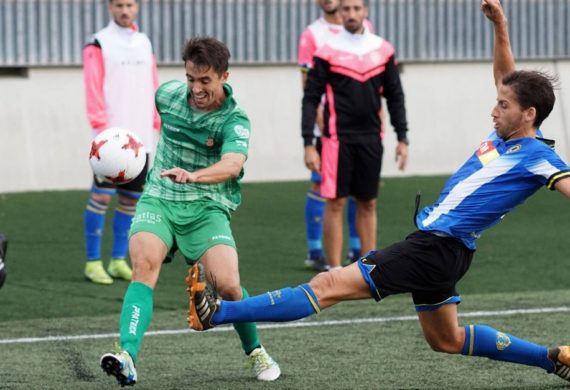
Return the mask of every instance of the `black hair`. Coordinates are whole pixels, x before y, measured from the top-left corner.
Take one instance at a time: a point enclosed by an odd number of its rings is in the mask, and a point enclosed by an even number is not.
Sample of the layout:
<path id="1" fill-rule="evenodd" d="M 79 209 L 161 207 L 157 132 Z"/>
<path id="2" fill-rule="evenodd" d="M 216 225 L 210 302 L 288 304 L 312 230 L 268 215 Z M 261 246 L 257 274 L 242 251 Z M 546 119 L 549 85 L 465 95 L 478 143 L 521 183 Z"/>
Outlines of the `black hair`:
<path id="1" fill-rule="evenodd" d="M 207 69 L 211 68 L 220 76 L 228 70 L 229 64 L 230 52 L 224 43 L 212 37 L 196 37 L 191 39 L 185 44 L 182 55 L 182 59 L 184 62 L 191 61 L 195 66 Z"/>
<path id="2" fill-rule="evenodd" d="M 538 128 L 549 115 L 552 110 L 556 99 L 554 92 L 555 86 L 558 81 L 557 77 L 538 71 L 517 70 L 505 75 L 502 80 L 502 84 L 511 88 L 517 97 L 518 102 L 523 109 L 534 107 L 536 111 L 536 117 L 533 126 Z"/>

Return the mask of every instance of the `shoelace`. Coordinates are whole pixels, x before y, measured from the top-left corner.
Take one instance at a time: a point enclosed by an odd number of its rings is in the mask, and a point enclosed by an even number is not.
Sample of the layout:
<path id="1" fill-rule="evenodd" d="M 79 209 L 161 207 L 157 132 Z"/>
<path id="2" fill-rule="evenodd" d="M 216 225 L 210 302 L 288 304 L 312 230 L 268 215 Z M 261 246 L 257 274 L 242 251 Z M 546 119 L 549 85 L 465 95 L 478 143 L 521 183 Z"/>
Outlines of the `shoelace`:
<path id="1" fill-rule="evenodd" d="M 268 369 L 272 367 L 274 363 L 271 358 L 268 354 L 261 351 L 252 356 L 251 354 L 246 364 L 248 368 L 253 368 L 256 372 L 262 371 Z"/>

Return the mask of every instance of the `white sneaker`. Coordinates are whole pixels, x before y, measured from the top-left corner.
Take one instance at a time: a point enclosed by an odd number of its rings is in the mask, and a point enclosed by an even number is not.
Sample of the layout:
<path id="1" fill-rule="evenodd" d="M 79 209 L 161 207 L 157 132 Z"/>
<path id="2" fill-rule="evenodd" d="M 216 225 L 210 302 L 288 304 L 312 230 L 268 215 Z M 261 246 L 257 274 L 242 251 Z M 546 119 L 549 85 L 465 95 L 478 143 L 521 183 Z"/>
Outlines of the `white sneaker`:
<path id="1" fill-rule="evenodd" d="M 281 373 L 279 365 L 275 362 L 262 346 L 261 347 L 254 349 L 247 358 L 248 360 L 247 364 L 252 370 L 257 379 L 261 381 L 274 381 L 279 378 Z"/>
<path id="2" fill-rule="evenodd" d="M 122 351 L 118 353 L 107 353 L 102 356 L 100 362 L 101 368 L 109 375 L 113 375 L 121 386 L 128 386 L 136 384 L 137 380 L 137 375 L 133 360 L 127 351 Z"/>

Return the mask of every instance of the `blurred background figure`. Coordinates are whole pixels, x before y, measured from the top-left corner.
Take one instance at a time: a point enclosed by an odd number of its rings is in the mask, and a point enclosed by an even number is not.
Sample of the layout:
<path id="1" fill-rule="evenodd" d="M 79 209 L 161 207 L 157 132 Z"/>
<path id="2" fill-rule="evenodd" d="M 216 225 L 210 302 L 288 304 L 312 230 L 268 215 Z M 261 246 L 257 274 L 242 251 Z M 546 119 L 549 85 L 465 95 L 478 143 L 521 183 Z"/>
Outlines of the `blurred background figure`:
<path id="1" fill-rule="evenodd" d="M 313 57 L 317 49 L 330 39 L 334 38 L 343 28 L 342 21 L 339 11 L 340 0 L 316 0 L 322 10 L 322 15 L 303 30 L 298 46 L 298 64 L 301 70 L 303 90 L 305 88 L 308 71 L 313 67 Z M 325 199 L 320 196 L 320 187 L 321 179 L 320 172 L 312 169 L 310 178 L 311 186 L 306 196 L 305 210 L 306 239 L 308 252 L 305 261 L 305 265 L 318 271 L 328 270 L 328 264 L 324 256 L 322 245 L 323 223 L 323 218 Z M 347 257 L 352 260 L 360 256 L 360 241 L 356 227 L 356 202 L 351 196 L 348 200 L 347 220 L 349 231 L 349 251 Z M 321 137 L 324 126 L 324 102 L 327 96 L 323 95 L 322 102 L 318 109 L 317 116 L 314 127 L 314 146 L 319 154 L 321 150 Z M 365 19 L 364 24 L 367 31 L 374 32 L 373 28 L 369 21 Z"/>
<path id="2" fill-rule="evenodd" d="M 140 137 L 148 153 L 153 152 L 156 137 L 152 130 L 160 131 L 160 119 L 154 105 L 154 93 L 158 87 L 157 67 L 150 40 L 144 33 L 139 32 L 135 21 L 140 7 L 136 0 L 110 0 L 108 8 L 111 20 L 107 27 L 94 34 L 90 41 L 83 49 L 83 61 L 87 114 L 94 136 L 109 127 L 120 127 L 133 131 Z M 128 243 L 128 233 L 137 202 L 140 197 L 148 168 L 149 160 L 147 155 L 147 165 L 136 179 L 126 184 L 115 185 L 95 176 L 84 216 L 86 249 L 85 277 L 92 282 L 99 284 L 113 284 L 113 278 L 131 280 L 132 272 L 126 260 Z M 111 259 L 106 271 L 102 262 L 101 245 L 106 213 L 112 198 L 116 193 L 118 197 L 113 220 L 113 239 Z"/>
<path id="3" fill-rule="evenodd" d="M 0 288 L 2 287 L 6 279 L 6 272 L 5 263 L 7 248 L 7 243 L 8 243 L 7 239 L 4 235 L 0 233 Z"/>
<path id="4" fill-rule="evenodd" d="M 312 67 L 307 75 L 302 108 L 302 134 L 304 141 L 304 161 L 307 168 L 321 173 L 320 196 L 326 199 L 323 222 L 325 252 L 330 269 L 341 268 L 343 233 L 342 215 L 349 196 L 356 198 L 356 230 L 360 239 L 360 248 L 363 253 L 376 249 L 377 226 L 376 203 L 383 151 L 381 118 L 381 97 L 386 98 L 392 124 L 397 136 L 396 158 L 400 171 L 405 169 L 408 153 L 407 123 L 404 99 L 394 48 L 388 41 L 372 33 L 365 27 L 368 14 L 367 2 L 363 0 L 340 0 L 340 12 L 343 28 L 334 38 L 327 41 L 314 54 Z M 321 154 L 315 145 L 314 125 L 325 91 L 324 115 Z"/>

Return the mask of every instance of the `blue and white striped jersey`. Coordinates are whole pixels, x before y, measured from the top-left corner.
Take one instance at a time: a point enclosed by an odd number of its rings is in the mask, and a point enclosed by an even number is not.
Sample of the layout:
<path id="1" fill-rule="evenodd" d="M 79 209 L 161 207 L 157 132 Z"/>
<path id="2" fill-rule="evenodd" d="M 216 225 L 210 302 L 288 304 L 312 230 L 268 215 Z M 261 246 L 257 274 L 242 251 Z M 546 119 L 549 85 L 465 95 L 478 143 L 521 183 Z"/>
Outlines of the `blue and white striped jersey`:
<path id="1" fill-rule="evenodd" d="M 535 138 L 522 138 L 505 141 L 493 133 L 479 147 L 471 157 L 447 182 L 436 203 L 423 209 L 416 218 L 416 224 L 420 230 L 439 233 L 459 239 L 469 248 L 475 249 L 475 241 L 484 230 L 498 223 L 507 212 L 522 203 L 542 186 L 546 186 L 552 190 L 557 181 L 570 175 L 570 167 L 544 142 Z"/>

